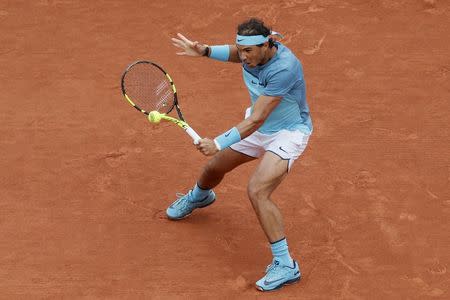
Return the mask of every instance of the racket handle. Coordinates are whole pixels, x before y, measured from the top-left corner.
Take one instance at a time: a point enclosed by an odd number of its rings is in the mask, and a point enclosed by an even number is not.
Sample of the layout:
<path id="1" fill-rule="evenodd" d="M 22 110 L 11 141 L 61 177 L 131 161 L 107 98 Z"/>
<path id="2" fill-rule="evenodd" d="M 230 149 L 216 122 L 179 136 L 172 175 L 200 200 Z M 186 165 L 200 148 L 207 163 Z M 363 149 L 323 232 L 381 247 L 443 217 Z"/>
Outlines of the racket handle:
<path id="1" fill-rule="evenodd" d="M 200 139 L 202 138 L 190 127 L 187 127 L 185 130 L 190 137 L 194 140 L 194 144 L 198 144 Z"/>

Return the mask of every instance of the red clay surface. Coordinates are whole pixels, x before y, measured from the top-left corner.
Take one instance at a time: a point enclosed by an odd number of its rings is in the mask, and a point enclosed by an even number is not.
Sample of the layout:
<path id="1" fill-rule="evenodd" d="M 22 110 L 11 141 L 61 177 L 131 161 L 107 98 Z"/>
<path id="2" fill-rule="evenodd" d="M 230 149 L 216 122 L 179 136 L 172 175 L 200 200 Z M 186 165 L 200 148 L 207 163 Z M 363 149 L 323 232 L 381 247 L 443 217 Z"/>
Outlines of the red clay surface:
<path id="1" fill-rule="evenodd" d="M 0 78 L 2 85 L 0 117 L 0 298 L 10 299 L 47 298 L 208 299 L 212 298 L 349 299 L 450 299 L 450 154 L 450 85 L 450 5 L 448 1 L 391 0 L 371 1 L 320 1 L 308 0 L 244 2 L 240 1 L 2 1 L 0 5 Z M 249 102 L 238 65 L 176 56 L 169 39 L 178 32 L 208 44 L 233 43 L 236 24 L 251 16 L 258 16 L 286 36 L 284 41 L 303 61 L 315 131 L 308 148 L 274 196 L 283 212 L 290 249 L 301 265 L 304 277 L 300 283 L 271 294 L 262 294 L 253 288 L 272 256 L 246 195 L 246 182 L 256 163 L 249 164 L 228 175 L 217 190 L 217 203 L 181 222 L 169 222 L 163 213 L 176 194 L 191 188 L 206 159 L 192 147 L 189 137 L 175 126 L 164 124 L 155 128 L 121 98 L 119 83 L 122 70 L 136 59 L 149 59 L 161 63 L 172 75 L 180 94 L 180 101 L 188 121 L 202 135 L 212 137 L 237 124 Z"/>

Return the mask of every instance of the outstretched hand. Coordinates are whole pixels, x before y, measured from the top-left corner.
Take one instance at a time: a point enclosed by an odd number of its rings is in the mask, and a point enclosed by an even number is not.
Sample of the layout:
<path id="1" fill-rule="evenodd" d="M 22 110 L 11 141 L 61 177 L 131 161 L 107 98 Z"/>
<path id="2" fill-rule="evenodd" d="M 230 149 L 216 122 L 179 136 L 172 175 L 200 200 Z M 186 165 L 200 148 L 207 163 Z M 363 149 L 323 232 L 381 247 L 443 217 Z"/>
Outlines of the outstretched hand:
<path id="1" fill-rule="evenodd" d="M 179 33 L 177 33 L 178 38 L 172 38 L 172 41 L 173 45 L 183 50 L 183 51 L 175 53 L 178 55 L 184 55 L 196 57 L 203 56 L 206 50 L 207 46 L 208 45 L 201 44 L 197 41 L 192 42 L 192 41 L 186 38 L 186 37 Z"/>

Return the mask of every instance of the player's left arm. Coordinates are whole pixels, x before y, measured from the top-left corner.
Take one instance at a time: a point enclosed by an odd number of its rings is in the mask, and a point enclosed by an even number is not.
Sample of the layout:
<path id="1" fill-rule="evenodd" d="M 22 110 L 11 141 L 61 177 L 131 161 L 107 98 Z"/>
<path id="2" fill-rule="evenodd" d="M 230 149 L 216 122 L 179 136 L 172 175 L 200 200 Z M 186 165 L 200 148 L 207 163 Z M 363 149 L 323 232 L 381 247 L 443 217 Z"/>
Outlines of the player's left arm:
<path id="1" fill-rule="evenodd" d="M 262 95 L 258 98 L 253 107 L 253 111 L 249 118 L 245 119 L 235 127 L 238 129 L 241 139 L 243 139 L 251 134 L 259 128 L 285 95 L 290 91 L 297 78 L 294 73 L 287 69 L 280 69 L 268 76 L 267 83 L 264 89 L 264 95 Z"/>
<path id="2" fill-rule="evenodd" d="M 269 96 L 261 95 L 257 100 L 254 105 L 252 114 L 237 125 L 236 127 L 240 133 L 241 139 L 243 139 L 250 135 L 258 129 L 264 122 L 270 114 L 280 102 L 282 98 L 281 96 Z"/>

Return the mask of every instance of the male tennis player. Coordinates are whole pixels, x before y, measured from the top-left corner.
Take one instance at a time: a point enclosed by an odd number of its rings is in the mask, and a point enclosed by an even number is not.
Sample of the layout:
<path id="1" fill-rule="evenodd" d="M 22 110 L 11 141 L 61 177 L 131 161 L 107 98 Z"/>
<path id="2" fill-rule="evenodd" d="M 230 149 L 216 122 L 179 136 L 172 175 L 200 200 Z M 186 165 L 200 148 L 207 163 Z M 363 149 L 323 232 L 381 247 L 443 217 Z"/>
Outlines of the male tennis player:
<path id="1" fill-rule="evenodd" d="M 220 183 L 226 173 L 240 165 L 258 158 L 262 158 L 248 184 L 248 195 L 261 225 L 270 243 L 273 256 L 272 263 L 267 267 L 265 276 L 256 282 L 256 287 L 262 291 L 270 291 L 299 280 L 301 276 L 298 262 L 291 258 L 283 227 L 282 215 L 270 196 L 287 174 L 293 163 L 305 149 L 312 130 L 312 124 L 305 94 L 305 85 L 301 63 L 289 49 L 272 38 L 272 32 L 261 20 L 251 19 L 239 25 L 235 45 L 208 46 L 197 42 L 193 42 L 179 33 L 177 38 L 172 38 L 173 44 L 183 50 L 176 54 L 199 57 L 205 56 L 219 61 L 241 63 L 244 80 L 250 94 L 251 105 L 244 120 L 214 139 L 203 138 L 196 147 L 206 156 L 215 155 L 207 164 L 193 189 L 175 201 L 166 211 L 169 220 L 177 220 L 187 217 L 194 209 L 206 207 L 215 201 L 215 193 L 211 190 Z"/>

